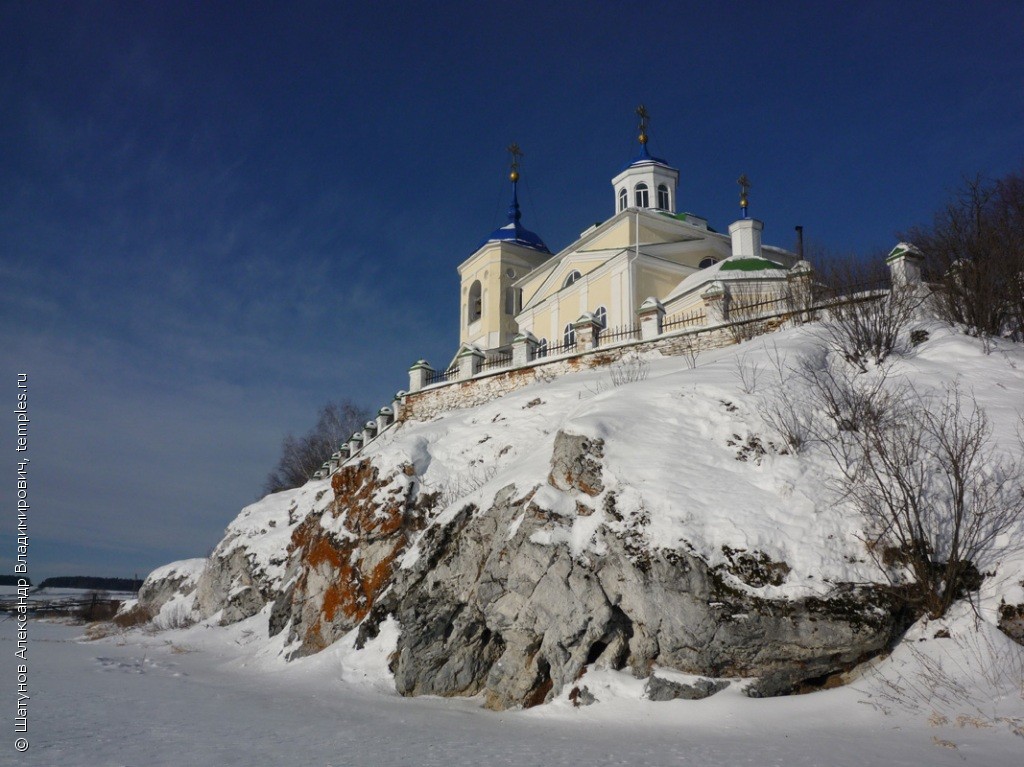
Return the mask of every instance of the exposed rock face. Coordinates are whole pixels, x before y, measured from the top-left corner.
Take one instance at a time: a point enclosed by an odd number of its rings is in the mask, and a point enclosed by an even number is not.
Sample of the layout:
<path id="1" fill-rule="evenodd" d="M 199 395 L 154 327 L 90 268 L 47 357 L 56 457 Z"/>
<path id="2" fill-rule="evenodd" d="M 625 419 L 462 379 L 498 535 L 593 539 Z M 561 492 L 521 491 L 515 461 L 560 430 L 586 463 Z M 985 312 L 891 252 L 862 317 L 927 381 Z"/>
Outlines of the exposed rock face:
<path id="1" fill-rule="evenodd" d="M 191 559 L 171 563 L 155 570 L 146 578 L 139 590 L 138 602 L 154 615 L 160 612 L 161 608 L 173 599 L 191 595 L 195 591 L 197 583 L 207 564 L 207 559 Z"/>
<path id="2" fill-rule="evenodd" d="M 596 662 L 615 668 L 630 667 L 637 676 L 647 676 L 653 664 L 710 676 L 760 676 L 768 680 L 756 694 L 785 692 L 801 681 L 831 673 L 885 646 L 895 630 L 890 610 L 879 609 L 880 593 L 839 591 L 833 598 L 774 603 L 732 586 L 701 559 L 683 550 L 642 549 L 628 521 L 615 522 L 614 497 L 605 496 L 606 523 L 597 528 L 590 553 L 575 555 L 565 542 L 570 518 L 539 508 L 530 494 L 517 500 L 511 485 L 498 494 L 492 507 L 484 511 L 468 505 L 452 518 L 429 529 L 419 543 L 420 555 L 414 566 L 397 574 L 394 588 L 378 615 L 393 611 L 403 627 L 393 666 L 397 689 L 403 694 L 472 695 L 484 691 L 488 707 L 532 706 L 544 702 L 579 677 L 585 665 Z M 587 439 L 557 439 L 550 483 L 600 493 L 599 444 Z"/>
<path id="3" fill-rule="evenodd" d="M 663 678 L 652 673 L 645 688 L 646 697 L 652 701 L 665 701 L 677 699 L 692 700 L 700 700 L 715 694 L 728 686 L 728 682 L 720 680 L 700 679 L 692 684 L 683 683 Z"/>
<path id="4" fill-rule="evenodd" d="M 713 567 L 686 546 L 669 550 L 651 545 L 644 534 L 651 517 L 643 507 L 624 513 L 603 472 L 604 443 L 600 439 L 558 432 L 545 483 L 531 489 L 507 485 L 483 509 L 472 503 L 450 507 L 441 518 L 431 519 L 436 496 L 417 495 L 420 481 L 411 462 L 382 473 L 370 460 L 344 468 L 334 476 L 330 491 L 323 482 L 256 504 L 235 521 L 195 585 L 195 616 L 206 617 L 221 609 L 224 623 L 246 618 L 272 602 L 271 634 L 289 628 L 289 657 L 318 652 L 358 626 L 362 643 L 388 614 L 396 617 L 402 628 L 392 663 L 397 690 L 405 695 L 485 695 L 486 705 L 496 709 L 540 704 L 574 685 L 589 664 L 628 669 L 646 678 L 654 665 L 708 677 L 757 676 L 753 695 L 784 694 L 807 680 L 837 672 L 886 646 L 896 629 L 893 611 L 880 592 L 837 587 L 828 597 L 776 602 L 758 595 L 758 590 L 785 582 L 790 569 L 760 552 L 726 551 L 727 564 Z M 716 690 L 661 681 L 652 681 L 648 694 L 655 699 L 708 695 Z M 418 551 L 401 570 L 399 559 L 414 540 Z M 579 541 L 579 519 L 586 519 L 587 541 Z"/>
<path id="5" fill-rule="evenodd" d="M 188 626 L 193 622 L 195 598 L 197 586 L 206 570 L 208 562 L 204 559 L 189 559 L 171 563 L 151 572 L 140 588 L 137 601 L 123 604 L 118 618 L 131 623 L 150 621 L 154 627 L 163 629 Z"/>
<path id="6" fill-rule="evenodd" d="M 1008 604 L 1004 603 L 1000 605 L 998 626 L 1009 637 L 1019 644 L 1024 645 L 1024 604 Z"/>
<path id="7" fill-rule="evenodd" d="M 603 440 L 590 438 L 560 431 L 556 434 L 551 464 L 551 472 L 548 482 L 560 490 L 578 490 L 592 497 L 600 494 L 603 489 L 600 460 L 603 456 Z"/>
<path id="8" fill-rule="evenodd" d="M 424 508 L 429 508 L 428 500 L 418 506 L 414 502 L 415 485 L 413 468 L 407 465 L 382 481 L 376 468 L 368 460 L 342 469 L 332 479 L 334 502 L 322 512 L 309 515 L 295 530 L 292 536 L 287 589 L 277 597 L 270 627 L 275 634 L 291 619 L 289 642 L 294 645 L 293 656 L 314 653 L 328 646 L 352 629 L 366 616 L 383 590 L 391 584 L 397 558 L 407 547 L 411 534 L 422 528 Z"/>

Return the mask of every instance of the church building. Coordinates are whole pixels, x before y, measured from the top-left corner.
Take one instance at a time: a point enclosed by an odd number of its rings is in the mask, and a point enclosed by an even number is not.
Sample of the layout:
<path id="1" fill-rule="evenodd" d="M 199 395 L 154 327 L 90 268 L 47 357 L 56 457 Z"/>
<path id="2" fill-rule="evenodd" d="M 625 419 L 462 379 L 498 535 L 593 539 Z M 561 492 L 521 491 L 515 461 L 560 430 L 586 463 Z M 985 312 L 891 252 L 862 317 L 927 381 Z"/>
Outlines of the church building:
<path id="1" fill-rule="evenodd" d="M 636 325 L 638 311 L 645 301 L 658 301 L 669 318 L 702 307 L 708 290 L 728 293 L 733 299 L 781 294 L 789 271 L 799 260 L 795 253 L 761 243 L 762 222 L 747 216 L 747 179 L 741 176 L 741 216 L 724 235 L 709 227 L 706 220 L 682 209 L 678 199 L 679 169 L 648 152 L 648 115 L 642 105 L 639 110 L 639 153 L 611 179 L 614 216 L 583 231 L 577 240 L 553 255 L 540 236 L 524 227 L 517 195 L 519 147 L 510 146 L 512 199 L 508 212 L 508 223 L 491 233 L 458 268 L 461 285 L 460 349 L 475 347 L 490 355 L 506 353 L 516 335 L 530 334 L 537 339 L 541 357 L 547 349 L 573 345 L 576 326 L 581 320 L 595 320 L 605 328 Z"/>

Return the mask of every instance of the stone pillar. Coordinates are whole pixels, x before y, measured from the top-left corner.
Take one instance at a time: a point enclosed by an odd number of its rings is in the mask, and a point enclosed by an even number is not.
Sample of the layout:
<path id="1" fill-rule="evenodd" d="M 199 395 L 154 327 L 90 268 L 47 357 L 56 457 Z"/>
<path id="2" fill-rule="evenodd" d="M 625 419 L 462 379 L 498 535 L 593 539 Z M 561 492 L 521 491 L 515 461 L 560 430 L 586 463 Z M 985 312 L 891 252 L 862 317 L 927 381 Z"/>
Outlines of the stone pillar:
<path id="1" fill-rule="evenodd" d="M 764 223 L 756 219 L 748 218 L 735 221 L 729 228 L 733 256 L 760 258 L 762 254 L 761 241 L 761 235 Z"/>
<path id="2" fill-rule="evenodd" d="M 540 342 L 531 332 L 527 331 L 516 335 L 512 342 L 512 363 L 513 367 L 520 367 L 528 365 L 535 359 L 537 347 Z"/>
<path id="3" fill-rule="evenodd" d="M 350 455 L 353 456 L 357 454 L 362 447 L 363 443 L 363 436 L 361 432 L 356 432 L 349 438 L 349 447 Z"/>
<path id="4" fill-rule="evenodd" d="M 362 433 L 364 446 L 370 443 L 377 435 L 377 423 L 373 419 L 365 423 Z"/>
<path id="5" fill-rule="evenodd" d="M 470 378 L 479 373 L 486 355 L 479 347 L 466 344 L 457 356 L 458 374 L 458 380 L 464 380 Z"/>
<path id="6" fill-rule="evenodd" d="M 336 452 L 332 454 L 329 463 L 329 471 L 333 473 L 340 465 L 342 462 L 342 454 L 340 451 L 336 451 Z"/>
<path id="7" fill-rule="evenodd" d="M 409 369 L 410 385 L 409 392 L 415 392 L 420 390 L 426 386 L 427 378 L 435 372 L 429 363 L 425 360 L 420 359 Z"/>
<path id="8" fill-rule="evenodd" d="M 586 312 L 576 321 L 573 324 L 576 340 L 576 352 L 585 352 L 597 348 L 599 344 L 599 335 L 602 325 L 592 313 Z"/>
<path id="9" fill-rule="evenodd" d="M 922 283 L 922 276 L 924 257 L 920 250 L 911 243 L 901 242 L 889 254 L 885 260 L 890 270 L 892 287 L 900 287 L 916 285 Z"/>
<path id="10" fill-rule="evenodd" d="M 347 442 L 339 447 L 339 452 L 342 463 L 350 457 L 350 448 Z"/>
<path id="11" fill-rule="evenodd" d="M 378 435 L 389 425 L 394 421 L 394 411 L 389 407 L 385 406 L 379 409 L 376 420 L 377 430 Z"/>
<path id="12" fill-rule="evenodd" d="M 656 338 L 662 334 L 663 321 L 665 314 L 665 308 L 661 302 L 653 297 L 648 297 L 642 304 L 637 312 L 640 321 L 641 329 L 641 336 L 642 340 L 647 340 Z"/>
<path id="13" fill-rule="evenodd" d="M 808 261 L 799 261 L 787 272 L 787 284 L 789 308 L 793 313 L 793 318 L 798 322 L 805 322 L 810 320 L 808 312 L 812 307 L 814 302 L 813 287 L 814 269 Z"/>
<path id="14" fill-rule="evenodd" d="M 724 286 L 719 282 L 714 282 L 700 295 L 704 302 L 705 308 L 706 322 L 708 326 L 713 326 L 722 324 L 728 319 L 727 300 L 727 292 Z"/>
<path id="15" fill-rule="evenodd" d="M 398 419 L 401 413 L 402 404 L 406 395 L 405 390 L 399 390 L 394 396 L 391 407 L 393 412 L 393 418 Z"/>

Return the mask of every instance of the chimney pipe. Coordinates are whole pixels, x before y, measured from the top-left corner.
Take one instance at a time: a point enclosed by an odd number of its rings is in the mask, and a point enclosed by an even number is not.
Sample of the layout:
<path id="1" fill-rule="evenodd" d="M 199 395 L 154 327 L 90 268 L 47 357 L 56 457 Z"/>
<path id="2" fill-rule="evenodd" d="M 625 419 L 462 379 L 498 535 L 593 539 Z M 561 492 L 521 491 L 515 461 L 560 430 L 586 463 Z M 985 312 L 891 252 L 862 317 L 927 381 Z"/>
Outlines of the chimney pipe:
<path id="1" fill-rule="evenodd" d="M 803 236 L 803 226 L 797 225 L 795 228 L 797 235 L 797 254 L 799 259 L 803 260 L 804 255 Z"/>

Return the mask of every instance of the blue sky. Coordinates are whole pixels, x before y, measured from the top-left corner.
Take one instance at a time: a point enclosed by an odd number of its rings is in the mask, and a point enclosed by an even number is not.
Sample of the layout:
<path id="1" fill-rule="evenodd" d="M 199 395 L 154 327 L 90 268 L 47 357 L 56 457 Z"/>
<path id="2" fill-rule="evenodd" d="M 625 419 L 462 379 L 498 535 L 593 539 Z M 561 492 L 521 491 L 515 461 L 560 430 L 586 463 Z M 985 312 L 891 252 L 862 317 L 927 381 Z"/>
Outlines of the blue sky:
<path id="1" fill-rule="evenodd" d="M 240 507 L 254 499 L 286 433 L 309 429 L 321 403 L 347 397 L 376 409 L 407 383 L 407 367 L 418 357 L 445 363 L 457 343 L 457 266 L 503 218 L 508 199 L 504 147 L 516 140 L 525 151 L 521 192 L 525 223 L 556 250 L 614 210 L 610 179 L 636 151 L 634 108 L 642 101 L 652 114 L 650 149 L 681 169 L 679 203 L 723 231 L 737 213 L 735 179 L 744 172 L 752 179 L 751 212 L 766 222 L 765 242 L 791 247 L 796 223 L 815 241 L 837 251 L 866 254 L 892 245 L 895 232 L 927 221 L 965 174 L 1005 175 L 1024 161 L 1024 6 L 1018 2 L 698 3 L 171 3 L 0 3 L 0 359 L 0 393 L 14 410 L 17 372 L 29 374 L 31 570 L 36 578 L 59 574 L 140 575 L 170 559 L 206 555 Z M 9 416 L 0 565 L 8 573 L 14 556 L 14 420 Z"/>

